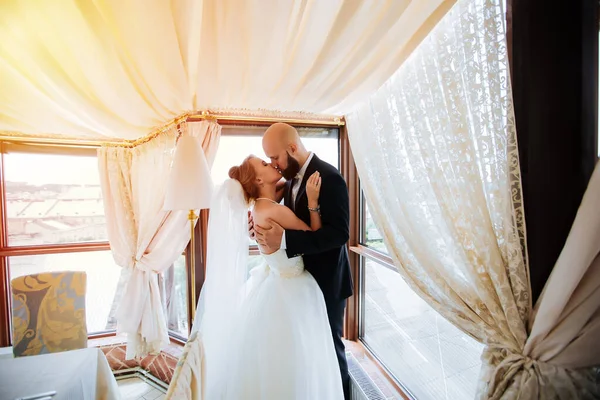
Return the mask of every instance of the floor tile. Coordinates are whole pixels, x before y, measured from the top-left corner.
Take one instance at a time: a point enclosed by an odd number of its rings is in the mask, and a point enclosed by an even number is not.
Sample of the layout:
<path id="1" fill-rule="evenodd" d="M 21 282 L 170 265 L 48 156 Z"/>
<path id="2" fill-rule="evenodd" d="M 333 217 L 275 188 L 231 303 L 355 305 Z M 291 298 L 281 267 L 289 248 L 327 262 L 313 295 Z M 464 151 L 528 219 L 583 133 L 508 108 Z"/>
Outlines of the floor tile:
<path id="1" fill-rule="evenodd" d="M 156 388 L 138 377 L 128 378 L 117 381 L 122 398 L 122 400 L 157 400 L 164 399 L 164 392 Z"/>

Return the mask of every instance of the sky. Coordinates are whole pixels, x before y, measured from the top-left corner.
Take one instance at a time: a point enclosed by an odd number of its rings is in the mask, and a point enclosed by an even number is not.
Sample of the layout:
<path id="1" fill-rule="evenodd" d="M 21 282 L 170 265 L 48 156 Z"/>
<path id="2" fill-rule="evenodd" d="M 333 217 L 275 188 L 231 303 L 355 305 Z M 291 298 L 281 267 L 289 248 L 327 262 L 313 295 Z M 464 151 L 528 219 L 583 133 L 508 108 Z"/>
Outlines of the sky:
<path id="1" fill-rule="evenodd" d="M 9 182 L 24 182 L 35 185 L 40 185 L 52 183 L 57 184 L 66 184 L 99 185 L 98 161 L 96 157 L 67 156 L 61 155 L 17 153 L 9 153 L 5 155 L 4 167 L 5 179 Z"/>

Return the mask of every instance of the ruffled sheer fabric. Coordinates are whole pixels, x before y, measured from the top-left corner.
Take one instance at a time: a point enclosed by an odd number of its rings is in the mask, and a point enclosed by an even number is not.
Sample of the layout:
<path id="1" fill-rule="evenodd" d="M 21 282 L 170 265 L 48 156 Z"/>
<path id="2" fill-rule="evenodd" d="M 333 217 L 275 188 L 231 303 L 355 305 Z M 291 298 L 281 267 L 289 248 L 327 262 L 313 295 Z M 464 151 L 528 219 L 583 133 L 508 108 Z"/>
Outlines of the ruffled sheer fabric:
<path id="1" fill-rule="evenodd" d="M 206 378 L 206 392 L 209 399 L 219 399 L 215 394 L 220 392 L 226 383 L 230 363 L 237 355 L 232 343 L 236 335 L 242 332 L 233 332 L 233 327 L 240 313 L 246 293 L 248 246 L 247 213 L 248 207 L 245 201 L 241 184 L 236 180 L 228 179 L 219 188 L 212 199 L 209 217 L 207 251 L 206 273 L 192 329 L 192 334 L 198 332 L 205 348 Z"/>
<path id="2" fill-rule="evenodd" d="M 130 272 L 117 313 L 117 331 L 127 334 L 127 359 L 161 351 L 161 347 L 169 343 L 167 327 L 158 284 L 158 274 L 170 267 L 183 251 L 190 238 L 187 211 L 164 211 L 163 206 L 169 174 L 178 135 L 183 132 L 201 138 L 208 163 L 212 165 L 217 150 L 221 127 L 213 122 L 202 121 L 185 123 L 172 127 L 163 134 L 148 142 L 134 148 L 118 147 L 104 147 L 97 150 L 108 237 L 115 262 Z"/>
<path id="3" fill-rule="evenodd" d="M 490 347 L 507 349 L 511 354 L 521 354 L 527 338 L 526 325 L 531 306 L 519 161 L 506 48 L 503 11 L 499 0 L 459 0 L 390 80 L 364 104 L 347 116 L 350 142 L 369 208 L 401 275 L 409 286 L 439 313 L 467 334 Z M 482 382 L 489 382 L 490 376 L 482 376 Z M 479 393 L 487 391 L 484 384 Z"/>
<path id="4" fill-rule="evenodd" d="M 222 399 L 292 400 L 316 399 L 343 400 L 342 382 L 322 291 L 312 276 L 305 271 L 302 258 L 298 257 L 289 259 L 283 250 L 263 256 L 263 263 L 248 274 L 246 261 L 248 256 L 247 237 L 247 209 L 240 182 L 229 179 L 219 188 L 212 202 L 208 229 L 209 235 L 206 277 L 192 330 L 193 342 L 202 341 L 203 358 L 198 345 L 187 346 L 175 373 L 176 379 L 170 392 L 181 392 L 180 386 L 194 384 L 198 389 L 197 377 L 205 377 L 200 389 L 187 391 L 184 398 L 195 399 L 205 394 L 207 399 Z M 191 352 L 197 352 L 190 359 Z"/>
<path id="5" fill-rule="evenodd" d="M 172 378 L 165 398 L 177 400 L 183 399 L 190 400 L 201 400 L 205 399 L 205 374 L 206 368 L 205 363 L 204 350 L 201 338 L 197 332 L 193 332 L 190 336 L 179 359 Z"/>
<path id="6" fill-rule="evenodd" d="M 234 109 L 296 111 L 339 114 L 380 86 L 399 66 L 455 1 L 451 0 L 385 1 L 357 0 L 313 1 L 251 0 L 93 1 L 61 0 L 58 8 L 54 2 L 3 0 L 0 16 L 0 37 L 5 38 L 0 47 L 0 131 L 82 137 L 136 139 L 183 113 L 209 109 Z"/>
<path id="7" fill-rule="evenodd" d="M 293 400 L 314 399 L 343 400 L 343 391 L 341 377 L 322 292 L 313 277 L 303 269 L 301 258 L 289 259 L 283 250 L 266 257 L 265 263 L 253 270 L 246 289 L 248 294 L 233 328 L 235 334 L 230 344 L 235 353 L 230 362 L 227 379 L 211 398 L 236 400 L 241 398 L 268 400 L 288 399 Z"/>

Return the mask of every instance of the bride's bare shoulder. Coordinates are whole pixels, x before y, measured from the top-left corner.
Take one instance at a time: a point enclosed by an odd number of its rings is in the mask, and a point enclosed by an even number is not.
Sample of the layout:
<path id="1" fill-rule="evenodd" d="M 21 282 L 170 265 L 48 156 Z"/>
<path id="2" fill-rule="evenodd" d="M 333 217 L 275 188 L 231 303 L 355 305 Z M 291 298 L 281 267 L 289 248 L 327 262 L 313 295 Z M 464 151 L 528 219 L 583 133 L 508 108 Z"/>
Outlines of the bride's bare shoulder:
<path id="1" fill-rule="evenodd" d="M 277 212 L 278 208 L 283 206 L 281 205 L 270 201 L 264 200 L 257 200 L 254 204 L 253 213 L 255 217 L 259 217 L 268 218 Z"/>

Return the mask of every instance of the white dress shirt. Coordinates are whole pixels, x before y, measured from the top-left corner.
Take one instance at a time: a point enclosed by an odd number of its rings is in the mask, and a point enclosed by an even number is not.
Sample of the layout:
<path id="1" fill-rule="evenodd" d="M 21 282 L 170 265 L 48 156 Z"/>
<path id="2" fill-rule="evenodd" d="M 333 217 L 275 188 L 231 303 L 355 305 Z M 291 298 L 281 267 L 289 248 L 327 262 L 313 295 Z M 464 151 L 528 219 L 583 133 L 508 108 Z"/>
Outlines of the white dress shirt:
<path id="1" fill-rule="evenodd" d="M 311 152 L 309 156 L 303 165 L 298 173 L 295 177 L 296 181 L 293 187 L 291 188 L 292 192 L 292 205 L 294 205 L 305 174 L 309 164 L 311 161 L 313 157 L 314 153 Z"/>
<path id="2" fill-rule="evenodd" d="M 294 185 L 291 189 L 292 190 L 291 197 L 292 203 L 291 205 L 293 210 L 296 200 L 297 196 L 307 169 L 315 153 L 310 152 L 309 156 L 302 166 L 298 173 L 295 177 L 296 181 Z M 284 229 L 280 249 L 286 249 L 285 231 Z"/>

